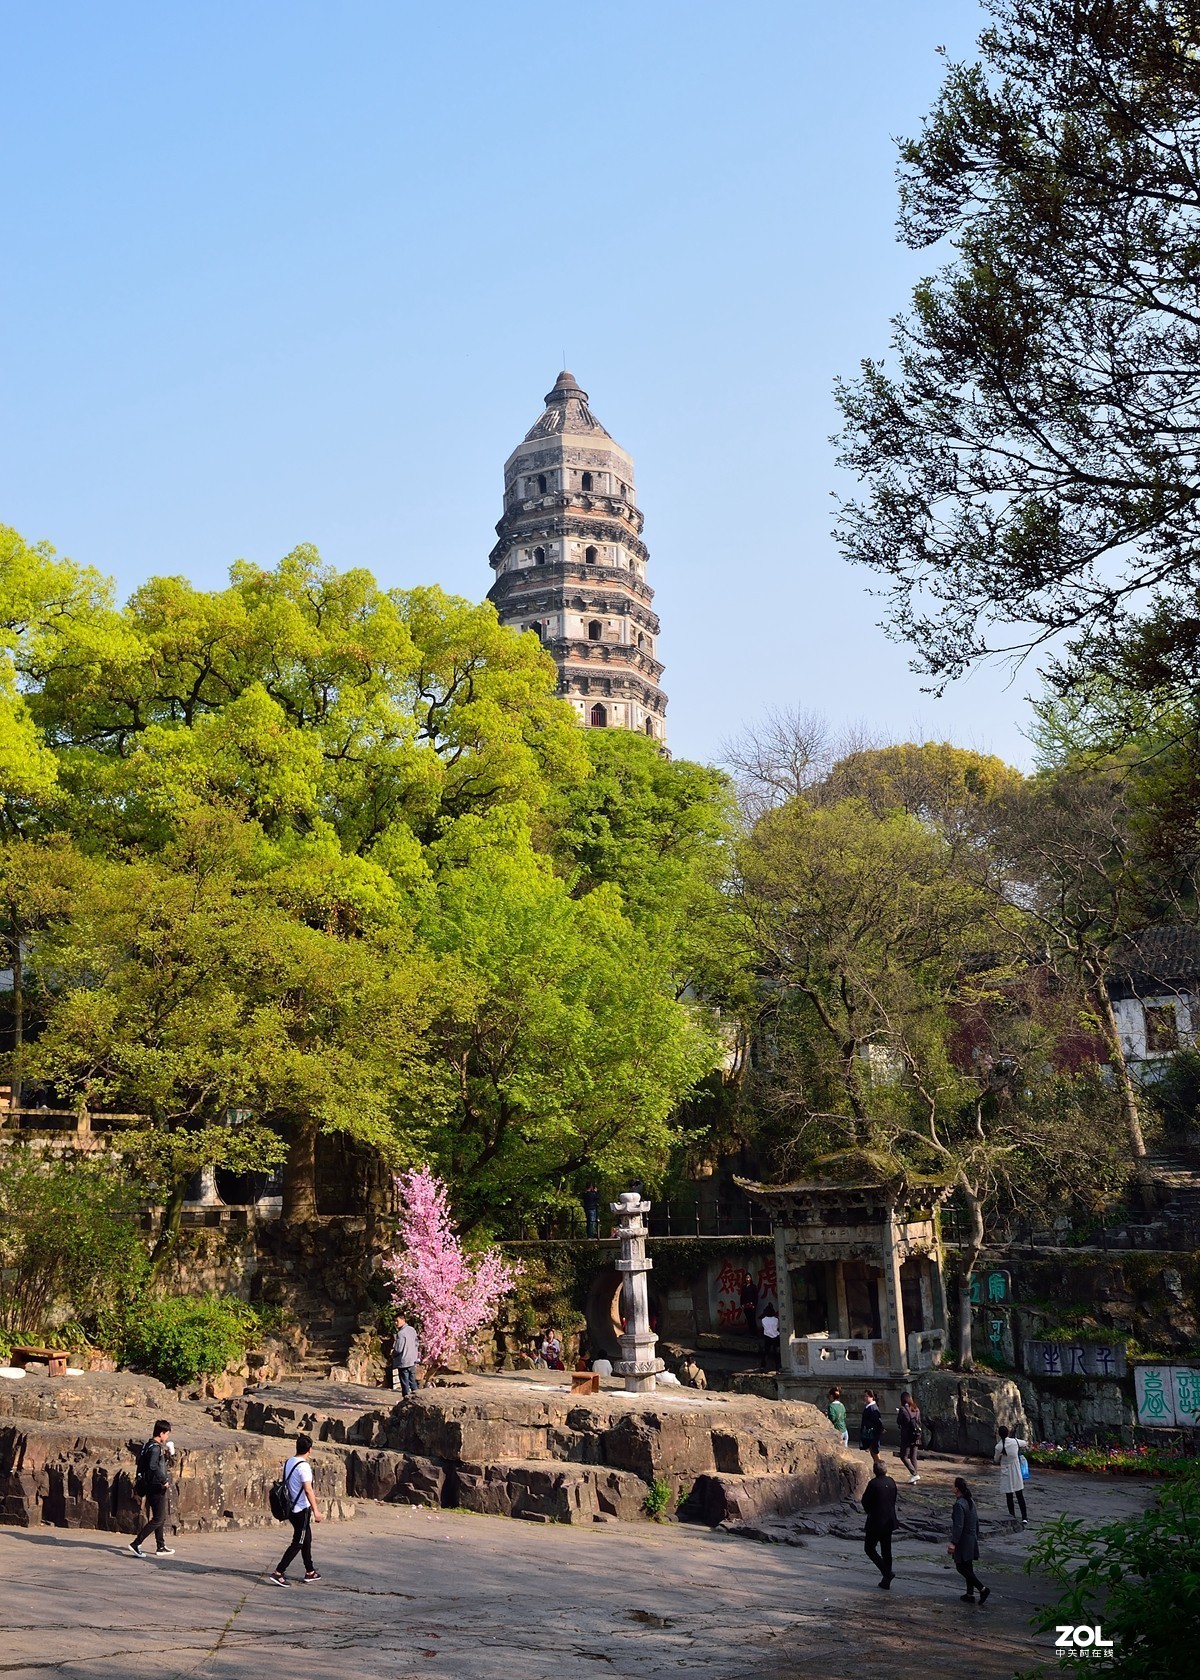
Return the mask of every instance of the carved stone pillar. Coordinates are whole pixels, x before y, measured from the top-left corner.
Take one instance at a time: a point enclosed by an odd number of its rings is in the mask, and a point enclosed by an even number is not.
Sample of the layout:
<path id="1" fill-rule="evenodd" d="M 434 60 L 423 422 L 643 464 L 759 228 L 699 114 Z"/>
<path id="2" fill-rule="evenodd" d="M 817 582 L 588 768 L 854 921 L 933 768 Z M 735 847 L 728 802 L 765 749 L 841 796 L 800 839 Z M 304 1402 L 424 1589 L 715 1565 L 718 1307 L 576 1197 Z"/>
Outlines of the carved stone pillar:
<path id="1" fill-rule="evenodd" d="M 646 1276 L 653 1263 L 645 1255 L 646 1226 L 644 1218 L 651 1205 L 638 1192 L 630 1191 L 622 1194 L 611 1210 L 617 1215 L 617 1235 L 621 1243 L 621 1253 L 615 1267 L 623 1276 L 622 1296 L 625 1324 L 620 1340 L 622 1358 L 614 1364 L 614 1374 L 625 1377 L 625 1392 L 635 1393 L 655 1391 L 657 1373 L 664 1369 L 664 1362 L 655 1355 L 657 1336 L 650 1328 Z"/>

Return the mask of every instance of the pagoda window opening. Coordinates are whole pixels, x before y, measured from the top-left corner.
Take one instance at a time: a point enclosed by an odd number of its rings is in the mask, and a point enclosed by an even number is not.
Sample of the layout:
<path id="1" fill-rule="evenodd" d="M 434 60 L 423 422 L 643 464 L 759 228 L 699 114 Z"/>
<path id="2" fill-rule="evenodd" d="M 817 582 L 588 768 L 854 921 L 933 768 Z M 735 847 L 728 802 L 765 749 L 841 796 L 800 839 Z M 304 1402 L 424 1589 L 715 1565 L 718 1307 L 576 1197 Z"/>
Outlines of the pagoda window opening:
<path id="1" fill-rule="evenodd" d="M 593 489 L 593 475 L 586 471 L 582 473 L 581 480 L 582 491 L 591 492 Z"/>
<path id="2" fill-rule="evenodd" d="M 539 546 L 534 549 L 534 560 L 536 564 L 540 565 L 545 563 L 546 555 L 544 547 Z"/>
<path id="3" fill-rule="evenodd" d="M 644 728 L 646 736 L 653 738 L 655 733 L 654 725 L 652 719 L 646 718 Z"/>
<path id="4" fill-rule="evenodd" d="M 593 545 L 588 545 L 585 550 L 585 554 L 584 558 L 586 563 L 596 563 L 598 556 L 598 549 Z"/>
<path id="5" fill-rule="evenodd" d="M 607 708 L 599 702 L 592 706 L 590 713 L 590 723 L 592 727 L 599 728 L 607 727 Z"/>
<path id="6" fill-rule="evenodd" d="M 601 621 L 589 621 L 588 626 L 588 639 L 592 641 L 600 641 L 602 638 L 603 627 Z"/>
<path id="7" fill-rule="evenodd" d="M 545 474 L 539 474 L 537 481 L 539 494 L 545 495 L 547 492 L 547 478 Z"/>

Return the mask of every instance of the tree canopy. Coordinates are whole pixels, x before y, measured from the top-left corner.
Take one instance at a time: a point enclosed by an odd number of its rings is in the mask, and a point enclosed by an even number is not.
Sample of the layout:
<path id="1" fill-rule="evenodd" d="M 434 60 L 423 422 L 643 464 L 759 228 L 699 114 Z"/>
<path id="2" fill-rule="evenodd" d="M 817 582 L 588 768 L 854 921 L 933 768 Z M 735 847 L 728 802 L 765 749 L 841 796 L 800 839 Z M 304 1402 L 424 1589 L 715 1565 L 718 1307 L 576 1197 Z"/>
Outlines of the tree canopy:
<path id="1" fill-rule="evenodd" d="M 1115 648 L 1141 623 L 1151 624 L 1155 656 L 1194 658 L 1200 614 L 1200 519 L 1197 484 L 1200 429 L 1200 13 L 1193 4 L 1142 0 L 984 0 L 989 19 L 976 61 L 948 64 L 944 86 L 919 136 L 901 143 L 901 237 L 916 249 L 947 243 L 949 260 L 915 288 L 911 310 L 895 322 L 894 366 L 865 360 L 859 378 L 841 384 L 843 462 L 866 483 L 865 496 L 843 507 L 838 534 L 845 554 L 888 580 L 891 624 L 938 682 L 955 677 L 989 651 L 1029 649 L 1063 633 Z"/>
<path id="2" fill-rule="evenodd" d="M 244 1165 L 286 1153 L 285 1210 L 297 1216 L 313 1212 L 315 1143 L 320 1130 L 344 1131 L 400 1167 L 425 1158 L 450 1170 L 469 1222 L 517 1230 L 535 1208 L 572 1195 L 573 1176 L 653 1177 L 664 1169 L 679 1101 L 719 1058 L 716 1037 L 697 990 L 720 969 L 699 936 L 703 916 L 713 917 L 729 816 L 723 778 L 631 738 L 590 745 L 556 692 L 557 671 L 535 638 L 504 630 L 493 611 L 429 589 L 383 590 L 366 570 L 339 572 L 302 547 L 269 570 L 237 563 L 225 589 L 200 590 L 181 577 L 153 577 L 119 608 L 102 579 L 8 533 L 0 562 L 13 762 L 0 856 L 0 931 L 27 984 L 15 1068 L 78 1104 L 120 1104 L 147 1116 L 137 1151 L 173 1203 L 198 1164 Z"/>

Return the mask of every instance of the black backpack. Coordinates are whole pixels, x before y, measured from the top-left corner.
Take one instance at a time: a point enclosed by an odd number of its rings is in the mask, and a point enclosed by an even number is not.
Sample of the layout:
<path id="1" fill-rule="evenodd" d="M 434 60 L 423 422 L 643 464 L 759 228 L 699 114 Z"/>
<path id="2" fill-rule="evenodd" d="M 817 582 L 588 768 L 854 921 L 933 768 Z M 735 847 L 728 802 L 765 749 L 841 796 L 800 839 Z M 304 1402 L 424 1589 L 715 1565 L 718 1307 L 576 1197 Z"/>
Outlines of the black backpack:
<path id="1" fill-rule="evenodd" d="M 284 1522 L 290 1520 L 293 1514 L 293 1507 L 287 1484 L 289 1467 L 294 1465 L 295 1459 L 285 1461 L 284 1474 L 270 1486 L 268 1497 L 271 1514 L 277 1521 Z"/>
<path id="2" fill-rule="evenodd" d="M 140 1498 L 148 1497 L 150 1491 L 150 1485 L 149 1480 L 151 1451 L 154 1444 L 152 1440 L 147 1442 L 139 1449 L 133 1488 L 134 1495 Z"/>

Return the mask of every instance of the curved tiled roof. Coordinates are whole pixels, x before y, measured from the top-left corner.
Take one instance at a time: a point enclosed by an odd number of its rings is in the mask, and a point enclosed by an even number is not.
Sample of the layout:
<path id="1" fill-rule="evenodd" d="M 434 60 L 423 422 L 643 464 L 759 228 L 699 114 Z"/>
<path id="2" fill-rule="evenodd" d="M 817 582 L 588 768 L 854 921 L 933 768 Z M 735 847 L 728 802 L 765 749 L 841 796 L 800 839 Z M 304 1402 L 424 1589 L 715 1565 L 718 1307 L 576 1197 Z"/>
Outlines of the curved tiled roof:
<path id="1" fill-rule="evenodd" d="M 524 441 L 533 441 L 539 438 L 567 433 L 610 437 L 606 430 L 588 409 L 588 394 L 580 388 L 573 375 L 564 369 L 559 375 L 552 390 L 545 396 L 546 408 L 537 422 L 527 433 Z"/>
<path id="2" fill-rule="evenodd" d="M 1148 927 L 1123 938 L 1114 951 L 1109 965 L 1110 979 L 1123 984 L 1138 994 L 1159 986 L 1200 979 L 1200 928 L 1185 924 L 1168 924 Z"/>

